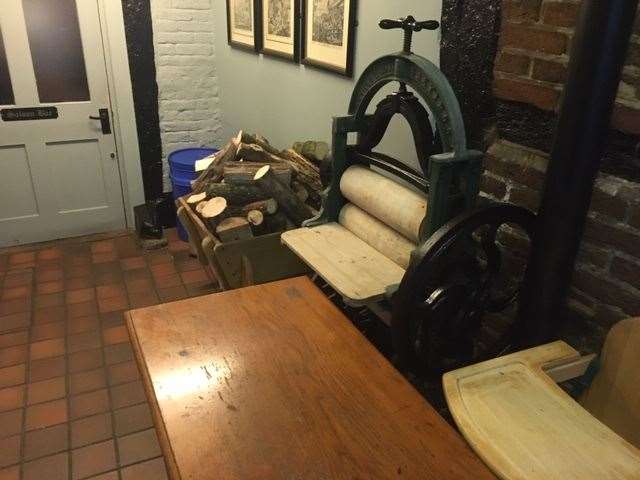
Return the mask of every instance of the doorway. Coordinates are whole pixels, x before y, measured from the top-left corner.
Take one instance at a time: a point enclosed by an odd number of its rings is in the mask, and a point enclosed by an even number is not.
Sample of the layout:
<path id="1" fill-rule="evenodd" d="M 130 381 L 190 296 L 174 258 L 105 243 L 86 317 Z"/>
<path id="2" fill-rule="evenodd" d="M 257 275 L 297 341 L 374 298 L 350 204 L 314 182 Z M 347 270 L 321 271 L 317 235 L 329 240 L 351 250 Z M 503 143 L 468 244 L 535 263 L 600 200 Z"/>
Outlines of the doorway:
<path id="1" fill-rule="evenodd" d="M 3 6 L 0 12 L 0 176 L 0 246 L 29 243 L 121 229 L 126 226 L 122 184 L 115 138 L 105 52 L 98 0 L 2 0 Z"/>

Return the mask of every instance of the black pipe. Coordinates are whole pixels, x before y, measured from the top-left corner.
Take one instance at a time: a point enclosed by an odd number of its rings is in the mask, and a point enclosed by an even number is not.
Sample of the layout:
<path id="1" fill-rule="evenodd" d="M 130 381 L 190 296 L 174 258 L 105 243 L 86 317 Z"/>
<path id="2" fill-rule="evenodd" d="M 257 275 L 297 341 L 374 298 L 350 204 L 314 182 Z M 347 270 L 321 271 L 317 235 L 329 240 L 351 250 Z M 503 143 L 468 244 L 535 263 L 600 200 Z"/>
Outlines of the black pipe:
<path id="1" fill-rule="evenodd" d="M 565 303 L 585 223 L 594 184 L 603 154 L 611 116 L 639 0 L 584 0 L 573 42 L 568 77 L 549 165 L 535 233 L 520 298 L 519 317 L 521 326 L 516 343 L 521 347 L 536 345 L 554 339 L 565 316 Z"/>

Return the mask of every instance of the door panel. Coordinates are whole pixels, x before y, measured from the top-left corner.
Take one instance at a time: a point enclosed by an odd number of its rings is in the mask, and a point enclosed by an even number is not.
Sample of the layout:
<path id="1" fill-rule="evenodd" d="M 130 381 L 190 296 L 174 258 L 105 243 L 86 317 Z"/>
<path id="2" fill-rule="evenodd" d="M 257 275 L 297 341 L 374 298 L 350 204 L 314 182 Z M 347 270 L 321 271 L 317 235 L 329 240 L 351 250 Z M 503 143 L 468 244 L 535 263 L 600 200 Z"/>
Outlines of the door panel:
<path id="1" fill-rule="evenodd" d="M 11 179 L 11 182 L 3 182 L 3 189 L 2 194 L 3 200 L 0 204 L 0 221 L 29 217 L 34 217 L 38 215 L 38 208 L 34 189 L 32 184 L 30 168 L 26 149 L 24 145 L 19 145 L 15 146 L 10 146 L 0 147 L 0 170 L 3 176 Z"/>
<path id="2" fill-rule="evenodd" d="M 61 175 L 54 175 L 58 213 L 73 213 L 83 210 L 92 210 L 108 208 L 108 197 L 102 169 L 101 154 L 97 140 L 85 140 L 54 143 L 47 143 L 46 154 L 52 169 L 68 173 L 77 177 L 73 179 L 66 178 Z M 73 189 L 65 188 L 69 181 L 77 187 Z"/>
<path id="3" fill-rule="evenodd" d="M 110 108 L 110 103 L 97 0 L 2 0 L 3 7 L 0 11 L 0 24 L 15 101 L 14 107 L 52 106 L 57 108 L 58 119 L 0 122 L 0 165 L 11 163 L 12 175 L 0 175 L 0 245 L 32 242 L 119 229 L 125 226 L 121 183 L 114 136 L 102 134 L 100 122 L 89 118 L 97 115 L 101 108 Z"/>

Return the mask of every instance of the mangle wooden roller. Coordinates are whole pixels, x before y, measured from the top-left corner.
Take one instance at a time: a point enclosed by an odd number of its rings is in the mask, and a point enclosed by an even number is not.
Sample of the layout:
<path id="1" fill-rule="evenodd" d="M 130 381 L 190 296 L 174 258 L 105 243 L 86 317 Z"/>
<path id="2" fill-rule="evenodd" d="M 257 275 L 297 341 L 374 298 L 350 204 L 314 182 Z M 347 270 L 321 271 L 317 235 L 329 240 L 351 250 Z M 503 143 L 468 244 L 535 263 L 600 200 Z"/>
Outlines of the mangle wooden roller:
<path id="1" fill-rule="evenodd" d="M 447 79 L 433 63 L 411 52 L 412 34 L 421 30 L 439 28 L 436 21 L 419 22 L 410 16 L 401 20 L 382 20 L 379 25 L 384 29 L 404 29 L 404 47 L 401 52 L 379 58 L 366 68 L 354 88 L 347 116 L 333 119 L 333 178 L 318 216 L 306 222 L 303 228 L 283 233 L 282 241 L 343 297 L 345 302 L 353 306 L 367 306 L 390 325 L 398 367 L 414 366 L 439 371 L 496 354 L 510 338 L 511 330 L 483 349 L 478 349 L 472 338 L 482 327 L 483 313 L 500 311 L 513 303 L 518 293 L 495 299 L 492 290 L 502 263 L 496 234 L 503 224 L 517 226 L 530 236 L 533 228 L 534 215 L 526 210 L 509 204 L 486 204 L 478 208 L 476 204 L 483 153 L 467 148 L 465 131 L 458 101 Z M 412 131 L 420 168 L 416 169 L 404 162 L 375 151 L 396 113 L 405 118 Z M 377 104 L 373 114 L 367 114 L 371 101 L 383 87 L 395 81 L 400 87 Z M 357 143 L 348 144 L 349 133 L 357 133 Z"/>

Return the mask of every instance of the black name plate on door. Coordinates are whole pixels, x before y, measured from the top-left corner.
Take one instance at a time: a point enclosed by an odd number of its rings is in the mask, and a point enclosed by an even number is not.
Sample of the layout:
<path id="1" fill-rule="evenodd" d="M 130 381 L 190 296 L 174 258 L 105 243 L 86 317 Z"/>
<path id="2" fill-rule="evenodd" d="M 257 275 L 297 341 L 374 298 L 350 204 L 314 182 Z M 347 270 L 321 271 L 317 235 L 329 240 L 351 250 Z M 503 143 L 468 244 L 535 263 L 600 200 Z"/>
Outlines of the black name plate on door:
<path id="1" fill-rule="evenodd" d="M 9 108 L 0 110 L 0 114 L 3 121 L 22 121 L 39 120 L 54 119 L 58 118 L 58 111 L 56 107 L 30 107 L 28 108 Z"/>

